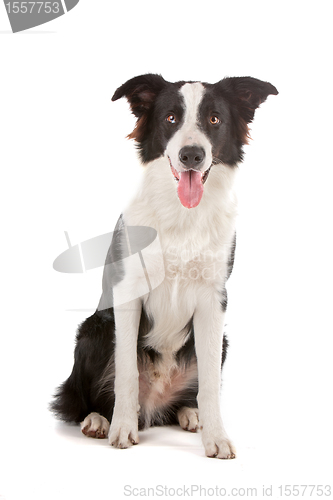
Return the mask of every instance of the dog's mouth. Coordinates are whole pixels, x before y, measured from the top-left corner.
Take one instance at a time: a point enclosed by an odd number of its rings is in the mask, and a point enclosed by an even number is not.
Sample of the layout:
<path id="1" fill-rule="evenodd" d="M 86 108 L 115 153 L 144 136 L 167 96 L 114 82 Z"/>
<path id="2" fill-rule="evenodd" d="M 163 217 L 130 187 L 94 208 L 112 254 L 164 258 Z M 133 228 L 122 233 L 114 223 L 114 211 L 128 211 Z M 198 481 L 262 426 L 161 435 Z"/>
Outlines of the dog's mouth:
<path id="1" fill-rule="evenodd" d="M 180 172 L 175 169 L 172 164 L 170 157 L 168 157 L 172 173 L 175 180 L 178 184 L 177 191 L 179 199 L 183 206 L 187 208 L 193 208 L 197 206 L 200 202 L 203 194 L 204 188 L 204 184 L 208 177 L 211 167 L 209 167 L 206 171 L 202 172 L 195 170 L 185 170 Z"/>

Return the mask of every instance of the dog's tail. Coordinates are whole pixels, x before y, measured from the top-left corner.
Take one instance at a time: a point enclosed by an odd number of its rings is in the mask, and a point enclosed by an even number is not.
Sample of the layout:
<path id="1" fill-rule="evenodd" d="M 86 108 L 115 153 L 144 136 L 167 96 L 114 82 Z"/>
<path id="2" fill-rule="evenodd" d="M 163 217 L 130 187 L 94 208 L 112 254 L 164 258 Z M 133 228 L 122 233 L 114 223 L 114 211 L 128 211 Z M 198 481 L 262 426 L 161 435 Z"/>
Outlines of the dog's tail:
<path id="1" fill-rule="evenodd" d="M 114 320 L 113 309 L 101 311 L 96 311 L 95 314 L 85 320 L 79 327 L 76 340 L 75 357 L 74 365 L 70 376 L 58 389 L 49 407 L 56 417 L 63 421 L 79 423 L 92 411 L 104 410 L 102 401 L 99 401 L 99 397 L 97 389 L 97 384 L 110 357 L 113 348 L 114 334 Z"/>
<path id="2" fill-rule="evenodd" d="M 68 422 L 73 422 L 78 423 L 84 420 L 88 413 L 88 407 L 85 398 L 84 398 L 76 381 L 75 371 L 73 367 L 72 374 L 58 389 L 54 396 L 54 399 L 51 403 L 49 408 L 55 415 L 58 419 Z"/>

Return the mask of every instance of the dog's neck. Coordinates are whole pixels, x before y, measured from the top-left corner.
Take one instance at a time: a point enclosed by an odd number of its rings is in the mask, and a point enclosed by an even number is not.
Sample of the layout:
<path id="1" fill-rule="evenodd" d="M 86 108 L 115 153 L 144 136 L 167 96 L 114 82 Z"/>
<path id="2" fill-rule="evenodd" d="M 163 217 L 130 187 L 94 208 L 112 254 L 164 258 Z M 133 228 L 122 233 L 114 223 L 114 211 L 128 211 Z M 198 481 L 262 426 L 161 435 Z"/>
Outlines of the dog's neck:
<path id="1" fill-rule="evenodd" d="M 197 237 L 199 233 L 201 238 L 210 238 L 212 234 L 217 233 L 223 228 L 224 233 L 227 227 L 232 236 L 235 229 L 235 221 L 237 210 L 237 204 L 234 189 L 234 184 L 237 168 L 219 164 L 212 166 L 210 173 L 204 188 L 204 192 L 201 202 L 197 207 L 189 209 L 182 206 L 177 194 L 177 185 L 171 171 L 168 158 L 162 157 L 146 165 L 141 187 L 132 202 L 123 214 L 127 225 L 146 225 L 154 228 L 161 234 L 173 234 L 177 239 Z"/>

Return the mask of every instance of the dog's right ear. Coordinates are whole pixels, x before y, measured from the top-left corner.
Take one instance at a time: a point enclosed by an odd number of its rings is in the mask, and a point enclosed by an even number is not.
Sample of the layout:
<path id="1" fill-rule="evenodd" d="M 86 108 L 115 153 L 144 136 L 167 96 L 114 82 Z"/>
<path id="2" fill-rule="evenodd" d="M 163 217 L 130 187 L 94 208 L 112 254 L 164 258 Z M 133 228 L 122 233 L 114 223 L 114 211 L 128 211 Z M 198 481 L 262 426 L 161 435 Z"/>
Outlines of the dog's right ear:
<path id="1" fill-rule="evenodd" d="M 122 97 L 126 97 L 131 107 L 132 112 L 137 118 L 141 118 L 151 107 L 160 91 L 166 86 L 168 82 L 162 78 L 162 76 L 155 74 L 146 74 L 130 79 L 116 90 L 111 101 L 115 101 Z"/>

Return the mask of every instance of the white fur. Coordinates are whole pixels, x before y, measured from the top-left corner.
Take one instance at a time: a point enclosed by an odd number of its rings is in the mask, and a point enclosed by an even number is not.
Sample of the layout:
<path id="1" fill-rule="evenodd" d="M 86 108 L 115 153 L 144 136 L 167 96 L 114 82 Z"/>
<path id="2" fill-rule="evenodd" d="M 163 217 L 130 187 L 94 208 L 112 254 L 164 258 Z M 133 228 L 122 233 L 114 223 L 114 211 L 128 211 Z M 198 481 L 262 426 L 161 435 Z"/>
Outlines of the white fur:
<path id="1" fill-rule="evenodd" d="M 109 433 L 109 443 L 120 448 L 126 448 L 131 445 L 139 442 L 138 433 L 138 420 L 137 416 L 139 409 L 138 394 L 139 388 L 136 347 L 141 309 L 141 303 L 139 298 L 126 304 L 114 308 L 116 325 L 115 375 L 114 389 L 116 397 L 114 411 Z"/>
<path id="2" fill-rule="evenodd" d="M 171 140 L 164 156 L 147 165 L 143 183 L 138 194 L 124 214 L 124 223 L 129 226 L 150 226 L 157 230 L 164 260 L 165 277 L 162 283 L 151 291 L 140 293 L 148 314 L 154 321 L 153 328 L 146 340 L 147 344 L 162 353 L 161 372 L 168 373 L 174 366 L 173 354 L 186 342 L 184 328 L 193 315 L 199 382 L 198 404 L 203 441 L 207 455 L 222 458 L 233 458 L 234 450 L 225 432 L 220 414 L 219 398 L 222 339 L 224 316 L 221 307 L 221 302 L 229 255 L 235 231 L 236 203 L 233 188 L 236 169 L 222 164 L 213 165 L 205 185 L 202 200 L 196 208 L 188 209 L 182 206 L 177 195 L 177 186 L 171 173 L 167 155 L 176 161 L 177 150 L 187 144 L 198 144 L 205 149 L 207 163 L 205 169 L 212 165 L 211 144 L 196 125 L 197 110 L 204 92 L 202 84 L 185 84 L 181 90 L 184 97 L 186 108 L 184 124 Z M 115 386 L 116 402 L 108 440 L 120 448 L 138 442 L 137 417 L 139 402 L 138 374 L 136 348 L 140 316 L 141 298 L 115 308 L 116 334 L 116 373 Z M 143 278 L 135 267 L 125 267 L 125 279 L 114 288 L 115 297 L 134 287 L 144 290 Z M 150 269 L 161 272 L 161 263 L 153 252 L 148 259 Z"/>

